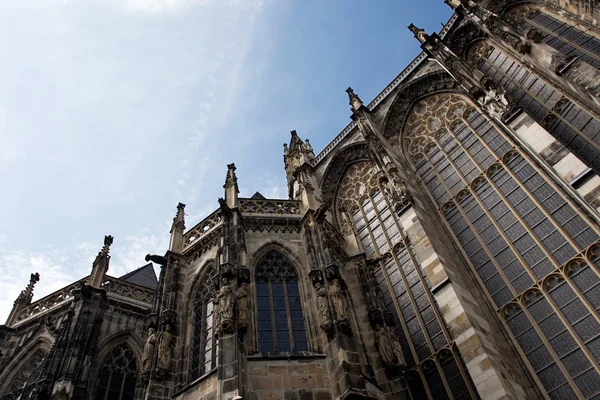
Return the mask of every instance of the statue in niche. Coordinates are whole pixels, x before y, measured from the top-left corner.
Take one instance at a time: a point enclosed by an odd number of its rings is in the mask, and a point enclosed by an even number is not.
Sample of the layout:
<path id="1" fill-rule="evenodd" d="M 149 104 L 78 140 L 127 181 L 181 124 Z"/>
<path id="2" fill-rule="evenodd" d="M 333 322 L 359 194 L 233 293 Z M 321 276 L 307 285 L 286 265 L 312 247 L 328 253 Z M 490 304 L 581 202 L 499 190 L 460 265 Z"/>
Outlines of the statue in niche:
<path id="1" fill-rule="evenodd" d="M 329 311 L 329 307 L 327 295 L 327 291 L 320 283 L 316 283 L 315 287 L 317 294 L 317 298 L 318 314 L 320 327 L 327 331 L 331 325 L 331 321 Z"/>
<path id="2" fill-rule="evenodd" d="M 156 342 L 155 328 L 149 328 L 148 333 L 148 337 L 146 341 L 144 346 L 143 353 L 141 361 L 142 367 L 142 372 L 150 371 L 152 363 L 152 359 Z"/>
<path id="3" fill-rule="evenodd" d="M 173 345 L 173 336 L 171 333 L 171 325 L 167 324 L 164 331 L 159 335 L 158 340 L 158 351 L 157 368 L 161 370 L 168 371 L 170 368 L 172 347 Z"/>
<path id="4" fill-rule="evenodd" d="M 338 320 L 347 320 L 347 306 L 345 297 L 342 289 L 338 279 L 333 279 L 332 284 L 329 291 L 330 298 L 333 304 L 336 315 Z"/>
<path id="5" fill-rule="evenodd" d="M 213 298 L 212 303 L 213 301 L 213 325 L 214 331 L 217 336 L 220 330 L 221 318 L 220 320 L 219 302 L 218 295 Z"/>
<path id="6" fill-rule="evenodd" d="M 248 296 L 247 283 L 243 282 L 237 292 L 238 304 L 237 302 L 238 308 L 238 322 L 242 325 L 247 326 L 249 321 L 248 306 Z"/>
<path id="7" fill-rule="evenodd" d="M 387 326 L 375 325 L 375 333 L 378 351 L 384 364 L 389 365 L 404 365 L 404 359 L 400 343 L 397 337 L 390 327 Z"/>
<path id="8" fill-rule="evenodd" d="M 218 310 L 220 317 L 221 331 L 228 333 L 233 333 L 233 312 L 234 294 L 233 289 L 231 284 L 227 278 L 222 278 L 221 285 L 218 296 L 219 301 L 219 305 Z"/>

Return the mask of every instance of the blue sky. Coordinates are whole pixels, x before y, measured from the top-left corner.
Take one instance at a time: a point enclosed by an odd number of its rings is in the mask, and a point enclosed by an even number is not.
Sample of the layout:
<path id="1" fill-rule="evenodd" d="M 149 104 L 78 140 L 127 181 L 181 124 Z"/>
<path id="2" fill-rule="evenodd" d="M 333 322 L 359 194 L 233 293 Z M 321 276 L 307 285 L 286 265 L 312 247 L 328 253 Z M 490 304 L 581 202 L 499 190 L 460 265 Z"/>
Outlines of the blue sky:
<path id="1" fill-rule="evenodd" d="M 5 320 L 19 291 L 27 284 L 30 272 L 40 272 L 35 299 L 88 274 L 106 233 L 115 235 L 109 274 L 118 276 L 144 264 L 143 255 L 166 251 L 168 233 L 177 202 L 186 203 L 188 229 L 217 207 L 228 162 L 235 162 L 242 196 L 250 196 L 257 190 L 269 197 L 286 198 L 282 144 L 289 140 L 289 131 L 295 129 L 319 152 L 348 124 L 350 112 L 345 90 L 350 85 L 368 103 L 419 53 L 419 46 L 406 27 L 412 22 L 430 32 L 440 30 L 452 12 L 441 0 L 326 0 L 21 0 L 4 2 L 0 16 L 0 177 L 3 189 L 0 204 L 0 324 Z"/>

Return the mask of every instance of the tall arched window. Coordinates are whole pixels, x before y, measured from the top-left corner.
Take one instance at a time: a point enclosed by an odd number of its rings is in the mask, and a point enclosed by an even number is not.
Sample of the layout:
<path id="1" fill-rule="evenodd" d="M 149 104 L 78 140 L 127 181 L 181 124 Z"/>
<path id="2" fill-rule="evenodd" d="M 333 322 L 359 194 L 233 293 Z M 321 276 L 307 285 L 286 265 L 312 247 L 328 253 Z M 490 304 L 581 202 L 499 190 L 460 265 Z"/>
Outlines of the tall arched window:
<path id="1" fill-rule="evenodd" d="M 525 31 L 533 28 L 538 30 L 541 34 L 541 41 L 545 43 L 567 56 L 576 56 L 596 68 L 600 68 L 600 40 L 594 36 L 584 32 L 570 24 L 562 22 L 550 15 L 537 8 L 524 6 L 526 7 L 520 7 L 510 12 L 507 17 L 511 21 L 518 27 Z"/>
<path id="2" fill-rule="evenodd" d="M 402 143 L 412 160 L 418 175 L 486 291 L 490 301 L 504 320 L 537 383 L 552 399 L 593 398 L 600 395 L 600 317 L 599 313 L 600 271 L 597 267 L 594 250 L 599 237 L 597 228 L 581 215 L 564 193 L 515 146 L 505 133 L 497 128 L 462 96 L 445 94 L 432 96 L 417 103 L 409 114 Z M 585 259 L 589 261 L 574 264 L 570 260 Z"/>
<path id="3" fill-rule="evenodd" d="M 131 349 L 124 343 L 112 349 L 104 358 L 101 363 L 95 384 L 93 400 L 133 400 L 135 395 L 135 391 L 138 368 L 135 355 Z"/>
<path id="4" fill-rule="evenodd" d="M 478 398 L 471 379 L 442 317 L 431 291 L 430 283 L 424 273 L 410 242 L 406 241 L 402 226 L 387 197 L 381 189 L 379 183 L 381 178 L 371 162 L 357 162 L 348 167 L 340 183 L 336 197 L 339 220 L 344 220 L 340 213 L 350 213 L 356 235 L 363 245 L 367 258 L 376 260 L 375 274 L 384 298 L 387 312 L 394 316 L 396 328 L 408 368 L 408 384 L 413 399 L 466 399 Z"/>
<path id="5" fill-rule="evenodd" d="M 202 278 L 196 291 L 196 299 L 193 310 L 194 311 L 193 318 L 193 335 L 191 344 L 190 365 L 190 381 L 195 380 L 215 367 L 216 343 L 216 339 L 213 329 L 213 307 L 214 291 L 211 283 L 211 279 L 214 270 L 212 267 L 203 273 Z"/>
<path id="6" fill-rule="evenodd" d="M 495 85 L 505 88 L 507 96 L 520 107 L 557 140 L 587 165 L 600 175 L 600 121 L 595 118 L 588 112 L 565 96 L 560 92 L 523 66 L 501 51 L 492 46 L 485 41 L 481 41 L 470 49 L 468 58 L 470 62 L 478 67 Z"/>
<path id="7" fill-rule="evenodd" d="M 13 377 L 2 398 L 3 399 L 9 400 L 21 398 L 26 398 L 27 394 L 27 387 L 40 379 L 42 370 L 43 363 L 48 355 L 46 351 L 38 348 L 33 354 L 26 363 L 22 365 L 17 373 Z"/>
<path id="8" fill-rule="evenodd" d="M 255 273 L 258 319 L 258 336 L 259 352 L 285 352 L 308 351 L 307 338 L 299 291 L 297 273 L 295 268 L 283 254 L 276 250 L 271 250 L 260 259 L 256 266 Z"/>

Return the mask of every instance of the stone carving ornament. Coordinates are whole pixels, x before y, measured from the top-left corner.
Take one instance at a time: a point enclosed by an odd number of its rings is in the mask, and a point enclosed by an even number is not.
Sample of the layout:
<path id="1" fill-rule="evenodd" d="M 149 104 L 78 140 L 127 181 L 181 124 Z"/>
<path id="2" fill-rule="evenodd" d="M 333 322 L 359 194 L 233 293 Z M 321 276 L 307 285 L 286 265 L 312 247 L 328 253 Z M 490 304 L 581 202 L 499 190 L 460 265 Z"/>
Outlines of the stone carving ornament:
<path id="1" fill-rule="evenodd" d="M 238 301 L 237 306 L 238 304 L 238 320 L 239 324 L 244 326 L 248 326 L 249 321 L 248 304 L 248 296 L 247 283 L 243 282 L 238 290 L 237 295 Z"/>
<path id="2" fill-rule="evenodd" d="M 338 279 L 333 279 L 332 283 L 330 287 L 329 292 L 330 298 L 332 302 L 336 316 L 336 320 L 341 321 L 348 319 L 347 314 L 347 304 L 345 296 L 342 288 L 340 284 Z"/>
<path id="3" fill-rule="evenodd" d="M 142 372 L 145 372 L 151 370 L 152 360 L 153 355 L 156 342 L 156 337 L 154 328 L 149 328 L 148 333 L 148 337 L 146 341 L 144 346 L 143 353 L 141 361 L 142 365 Z"/>
<path id="4" fill-rule="evenodd" d="M 320 327 L 328 332 L 332 324 L 330 316 L 330 311 L 328 301 L 328 294 L 327 289 L 323 287 L 320 283 L 316 283 L 315 287 L 317 294 L 317 300 L 318 314 Z"/>
<path id="5" fill-rule="evenodd" d="M 164 371 L 168 371 L 170 368 L 172 352 L 173 342 L 173 336 L 171 332 L 171 325 L 167 324 L 164 331 L 159 335 L 158 340 L 158 348 L 157 369 Z"/>
<path id="6" fill-rule="evenodd" d="M 378 351 L 384 364 L 387 365 L 404 365 L 404 358 L 399 340 L 390 327 L 387 326 L 375 325 L 375 333 Z"/>
<path id="7" fill-rule="evenodd" d="M 218 295 L 219 305 L 218 310 L 221 330 L 226 333 L 232 333 L 234 329 L 233 319 L 234 293 L 232 285 L 227 278 L 221 278 L 221 286 Z"/>

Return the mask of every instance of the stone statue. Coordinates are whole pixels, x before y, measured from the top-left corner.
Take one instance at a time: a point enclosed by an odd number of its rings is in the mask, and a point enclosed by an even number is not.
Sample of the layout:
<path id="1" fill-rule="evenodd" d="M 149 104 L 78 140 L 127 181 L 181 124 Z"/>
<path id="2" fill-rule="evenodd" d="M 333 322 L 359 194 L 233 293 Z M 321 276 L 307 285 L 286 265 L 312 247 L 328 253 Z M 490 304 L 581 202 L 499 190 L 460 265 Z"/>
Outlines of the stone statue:
<path id="1" fill-rule="evenodd" d="M 158 352 L 157 367 L 158 369 L 168 371 L 170 368 L 172 347 L 173 345 L 173 336 L 171 333 L 171 325 L 167 324 L 164 331 L 159 335 L 158 340 Z"/>
<path id="2" fill-rule="evenodd" d="M 234 294 L 232 286 L 227 278 L 222 278 L 221 285 L 218 296 L 219 302 L 219 309 L 221 328 L 224 332 L 231 333 L 233 330 L 233 312 Z"/>
<path id="3" fill-rule="evenodd" d="M 329 306 L 327 296 L 327 291 L 320 283 L 316 283 L 315 287 L 317 294 L 317 299 L 318 313 L 319 323 L 322 328 L 326 330 L 331 325 L 331 321 L 329 311 Z"/>
<path id="4" fill-rule="evenodd" d="M 238 301 L 237 306 L 238 304 L 238 322 L 243 325 L 247 326 L 249 322 L 248 303 L 248 296 L 247 283 L 243 282 L 238 290 L 237 295 Z"/>
<path id="5" fill-rule="evenodd" d="M 218 295 L 213 298 L 212 303 L 213 301 L 213 324 L 214 332 L 218 335 L 220 329 L 221 319 L 220 320 L 219 302 Z"/>
<path id="6" fill-rule="evenodd" d="M 481 101 L 483 108 L 487 110 L 492 117 L 500 120 L 508 108 L 508 102 L 505 96 L 505 91 L 501 89 L 497 89 L 491 86 L 487 91 L 487 93 L 483 96 Z"/>
<path id="7" fill-rule="evenodd" d="M 389 365 L 404 365 L 404 358 L 400 343 L 391 328 L 386 326 L 375 325 L 375 331 L 377 346 L 379 353 L 384 364 Z"/>
<path id="8" fill-rule="evenodd" d="M 141 361 L 142 367 L 142 372 L 145 372 L 151 370 L 152 359 L 156 342 L 156 337 L 154 328 L 149 328 L 148 333 L 148 337 L 146 341 L 144 346 L 143 353 Z"/>
<path id="9" fill-rule="evenodd" d="M 347 320 L 347 309 L 346 300 L 342 289 L 338 279 L 333 279 L 332 284 L 330 287 L 329 294 L 338 320 Z"/>

